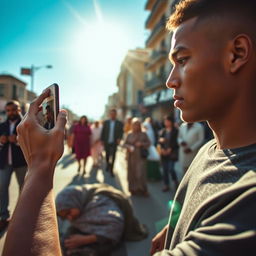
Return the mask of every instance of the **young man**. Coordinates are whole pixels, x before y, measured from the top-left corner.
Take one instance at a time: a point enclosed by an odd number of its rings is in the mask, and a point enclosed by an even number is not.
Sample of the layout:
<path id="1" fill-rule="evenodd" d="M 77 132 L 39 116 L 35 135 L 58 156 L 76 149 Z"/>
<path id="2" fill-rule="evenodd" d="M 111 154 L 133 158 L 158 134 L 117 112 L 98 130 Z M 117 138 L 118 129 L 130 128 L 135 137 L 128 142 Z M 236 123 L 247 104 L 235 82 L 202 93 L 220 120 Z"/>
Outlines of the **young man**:
<path id="1" fill-rule="evenodd" d="M 170 226 L 166 228 L 154 239 L 151 253 L 157 256 L 197 256 L 201 255 L 214 256 L 230 255 L 235 256 L 254 255 L 256 247 L 256 173 L 256 120 L 255 116 L 256 102 L 256 80 L 255 17 L 256 2 L 240 0 L 184 0 L 168 23 L 174 30 L 170 57 L 174 65 L 168 80 L 168 87 L 174 89 L 175 106 L 181 109 L 182 120 L 189 122 L 207 120 L 215 134 L 217 140 L 210 142 L 202 148 L 187 172 L 176 194 L 174 208 L 177 222 L 171 217 Z M 64 128 L 67 116 L 63 113 L 59 115 L 56 127 L 49 132 L 39 128 L 35 115 L 41 102 L 48 95 L 44 92 L 31 106 L 28 114 L 18 130 L 20 144 L 25 154 L 30 170 L 8 232 L 3 256 L 26 255 L 60 255 L 52 195 L 52 181 L 55 165 L 63 150 Z M 166 233 L 168 238 L 165 247 L 164 242 Z M 26 230 L 26 236 L 19 235 Z"/>
<path id="2" fill-rule="evenodd" d="M 255 255 L 256 247 L 256 172 L 256 120 L 255 116 L 256 106 L 256 26 L 256 1 L 228 0 L 184 0 L 177 7 L 168 22 L 168 26 L 173 32 L 172 43 L 170 57 L 173 67 L 166 85 L 174 90 L 175 107 L 180 108 L 182 119 L 187 122 L 195 122 L 207 120 L 215 135 L 215 140 L 211 141 L 203 147 L 195 158 L 183 179 L 175 196 L 173 207 L 171 213 L 169 225 L 153 239 L 151 253 L 155 256 L 165 255 L 180 256 L 205 255 L 209 256 L 240 255 Z"/>
<path id="3" fill-rule="evenodd" d="M 9 186 L 12 174 L 14 171 L 16 176 L 20 191 L 22 187 L 27 169 L 27 165 L 20 147 L 17 141 L 17 135 L 16 128 L 21 120 L 20 107 L 19 103 L 16 101 L 10 101 L 6 103 L 5 110 L 7 116 L 7 120 L 0 124 L 0 234 L 8 226 L 10 214 L 8 209 L 9 203 Z"/>

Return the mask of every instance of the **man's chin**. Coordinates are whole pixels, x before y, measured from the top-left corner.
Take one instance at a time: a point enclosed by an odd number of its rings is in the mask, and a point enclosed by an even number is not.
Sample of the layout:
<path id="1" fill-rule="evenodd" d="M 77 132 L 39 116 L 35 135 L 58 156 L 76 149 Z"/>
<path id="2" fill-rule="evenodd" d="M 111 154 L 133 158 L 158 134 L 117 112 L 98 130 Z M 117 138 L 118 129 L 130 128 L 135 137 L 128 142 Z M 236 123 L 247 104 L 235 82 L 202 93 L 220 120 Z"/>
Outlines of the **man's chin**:
<path id="1" fill-rule="evenodd" d="M 18 119 L 18 116 L 10 116 L 9 115 L 8 120 L 13 121 L 14 121 Z"/>
<path id="2" fill-rule="evenodd" d="M 187 123 L 191 123 L 205 121 L 205 119 L 201 117 L 200 117 L 197 115 L 190 113 L 189 113 L 186 111 L 181 111 L 180 117 L 182 121 L 186 122 Z"/>

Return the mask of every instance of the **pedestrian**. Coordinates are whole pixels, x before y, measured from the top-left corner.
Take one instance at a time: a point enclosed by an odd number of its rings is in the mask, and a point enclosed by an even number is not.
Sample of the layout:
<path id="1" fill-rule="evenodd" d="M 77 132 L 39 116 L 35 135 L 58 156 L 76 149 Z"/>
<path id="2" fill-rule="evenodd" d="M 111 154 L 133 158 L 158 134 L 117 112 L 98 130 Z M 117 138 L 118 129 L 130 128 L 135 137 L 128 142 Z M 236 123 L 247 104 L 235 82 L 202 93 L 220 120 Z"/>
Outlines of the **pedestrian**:
<path id="1" fill-rule="evenodd" d="M 130 116 L 129 115 L 126 119 L 124 126 L 124 133 L 126 137 L 131 130 L 132 128 L 132 117 Z"/>
<path id="2" fill-rule="evenodd" d="M 121 121 L 117 120 L 117 113 L 116 109 L 110 109 L 109 114 L 110 119 L 105 121 L 104 121 L 101 135 L 101 139 L 104 146 L 105 153 L 106 167 L 106 171 L 110 172 L 111 176 L 114 176 L 113 170 L 115 159 L 116 151 L 119 144 L 122 138 L 123 134 L 123 125 Z"/>
<path id="3" fill-rule="evenodd" d="M 7 116 L 7 120 L 0 124 L 0 233 L 8 226 L 10 214 L 8 209 L 9 203 L 9 187 L 12 174 L 14 172 L 16 176 L 20 192 L 23 185 L 25 176 L 27 169 L 27 165 L 20 147 L 17 141 L 17 137 L 16 126 L 20 123 L 21 119 L 21 110 L 19 102 L 15 101 L 8 101 L 5 106 L 5 111 Z"/>
<path id="4" fill-rule="evenodd" d="M 57 215 L 63 219 L 67 219 L 70 223 L 69 228 L 62 234 L 61 239 L 64 255 L 77 256 L 83 256 L 87 255 L 98 256 L 108 256 L 122 240 L 137 241 L 141 240 L 147 237 L 147 231 L 144 226 L 140 225 L 138 221 L 133 215 L 133 211 L 127 196 L 125 194 L 111 186 L 106 184 L 86 184 L 82 185 L 74 185 L 65 187 L 56 197 L 56 205 Z"/>
<path id="5" fill-rule="evenodd" d="M 230 255 L 234 256 L 255 255 L 256 225 L 255 219 L 256 213 L 256 121 L 254 112 L 256 108 L 256 45 L 255 17 L 256 2 L 240 0 L 183 0 L 169 19 L 168 26 L 173 32 L 170 56 L 173 66 L 167 82 L 168 87 L 174 90 L 174 105 L 180 109 L 182 119 L 188 123 L 206 120 L 214 133 L 215 139 L 203 146 L 194 160 L 180 184 L 175 196 L 170 215 L 170 222 L 153 240 L 151 253 L 155 256 L 180 255 L 185 256 L 198 255 L 217 256 Z M 47 91 L 36 99 L 30 107 L 28 114 L 18 128 L 18 140 L 28 162 L 29 171 L 15 211 L 9 226 L 4 248 L 3 256 L 18 255 L 34 255 L 36 249 L 37 255 L 61 255 L 57 233 L 56 219 L 53 203 L 53 178 L 55 165 L 63 152 L 64 128 L 66 121 L 66 114 L 62 111 L 58 116 L 56 125 L 50 132 L 40 128 L 36 116 L 43 99 L 49 95 Z M 26 235 L 21 236 L 25 229 Z"/>
<path id="6" fill-rule="evenodd" d="M 202 145 L 204 141 L 204 129 L 203 127 L 200 123 L 194 122 L 189 123 L 183 122 L 179 128 L 178 138 L 179 148 L 179 162 L 181 166 L 183 173 L 184 174 L 185 174 L 190 165 L 198 151 Z"/>
<path id="7" fill-rule="evenodd" d="M 91 128 L 92 132 L 91 141 L 91 153 L 93 161 L 93 166 L 95 167 L 99 167 L 100 163 L 101 165 L 103 147 L 100 138 L 101 138 L 102 126 L 101 126 L 99 121 L 95 121 Z"/>
<path id="8" fill-rule="evenodd" d="M 73 132 L 74 140 L 73 138 L 74 144 L 74 149 L 76 157 L 78 164 L 78 175 L 80 172 L 81 166 L 81 164 L 83 169 L 82 171 L 82 175 L 85 175 L 86 171 L 86 169 L 87 157 L 91 155 L 90 149 L 90 145 L 91 129 L 88 123 L 88 120 L 86 116 L 81 116 L 79 123 L 74 126 Z"/>
<path id="9" fill-rule="evenodd" d="M 153 119 L 151 117 L 147 117 L 143 123 L 142 125 L 143 127 L 143 131 L 145 131 L 150 141 L 150 145 L 148 149 L 149 150 L 149 154 L 147 158 L 146 168 L 147 170 L 147 179 L 150 181 L 156 181 L 161 180 L 160 163 L 160 158 L 158 153 L 156 149 L 157 139 L 158 138 L 157 131 L 154 125 Z"/>
<path id="10" fill-rule="evenodd" d="M 132 118 L 132 131 L 128 135 L 124 143 L 124 147 L 126 148 L 128 153 L 127 158 L 127 175 L 129 190 L 132 195 L 138 195 L 149 196 L 147 187 L 146 174 L 146 167 L 147 153 L 144 156 L 144 152 L 147 152 L 147 148 L 150 146 L 150 141 L 146 133 L 142 131 L 141 126 L 141 121 L 137 118 Z"/>
<path id="11" fill-rule="evenodd" d="M 214 256 L 233 255 L 231 256 L 255 255 L 256 247 L 256 199 L 256 121 L 255 117 L 256 101 L 256 33 L 255 29 L 256 21 L 255 11 L 256 7 L 256 1 L 228 0 L 184 0 L 177 6 L 175 11 L 170 18 L 167 25 L 173 32 L 170 56 L 173 66 L 166 85 L 174 90 L 174 106 L 180 109 L 182 120 L 188 123 L 193 123 L 206 120 L 214 133 L 215 139 L 210 141 L 202 147 L 187 171 L 177 190 L 171 209 L 169 223 L 153 240 L 151 253 L 155 256 L 179 255 L 186 256 L 197 256 L 201 255 Z"/>
<path id="12" fill-rule="evenodd" d="M 172 116 L 166 116 L 164 119 L 164 124 L 165 128 L 162 129 L 159 134 L 159 144 L 160 148 L 161 162 L 163 170 L 163 178 L 164 186 L 162 190 L 164 192 L 170 191 L 170 187 L 169 174 L 171 174 L 172 180 L 175 186 L 175 191 L 178 187 L 178 183 L 179 184 L 177 176 L 175 169 L 175 163 L 178 159 L 178 151 L 179 147 L 177 139 L 178 135 L 178 131 L 175 127 L 174 125 L 174 121 Z"/>

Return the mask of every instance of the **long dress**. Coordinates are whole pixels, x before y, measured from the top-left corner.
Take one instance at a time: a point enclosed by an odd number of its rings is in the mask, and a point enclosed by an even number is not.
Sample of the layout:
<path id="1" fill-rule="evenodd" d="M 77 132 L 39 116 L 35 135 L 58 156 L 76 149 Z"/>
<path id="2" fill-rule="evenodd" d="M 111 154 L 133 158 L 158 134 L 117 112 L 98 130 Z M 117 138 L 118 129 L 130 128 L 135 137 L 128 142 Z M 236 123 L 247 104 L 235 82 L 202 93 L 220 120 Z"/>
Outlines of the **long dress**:
<path id="1" fill-rule="evenodd" d="M 91 154 L 93 159 L 93 163 L 95 164 L 99 164 L 100 157 L 102 153 L 103 149 L 103 147 L 100 139 L 101 137 L 102 128 L 101 126 L 97 127 L 94 127 L 93 125 L 92 129 L 91 144 Z"/>
<path id="2" fill-rule="evenodd" d="M 73 131 L 74 135 L 74 148 L 77 160 L 84 159 L 82 158 L 86 158 L 91 155 L 90 150 L 90 142 L 91 130 L 89 126 L 87 125 L 76 124 Z"/>
<path id="3" fill-rule="evenodd" d="M 127 148 L 132 146 L 134 149 L 133 153 L 128 151 L 127 162 L 127 168 L 128 166 L 127 175 L 129 191 L 133 194 L 145 194 L 147 193 L 146 172 L 146 158 L 142 158 L 141 156 L 141 152 L 140 147 L 136 147 L 135 144 L 137 142 L 141 142 L 143 145 L 143 147 L 148 148 L 150 145 L 150 141 L 146 133 L 144 132 L 133 132 L 129 133 L 126 139 L 124 144 Z"/>

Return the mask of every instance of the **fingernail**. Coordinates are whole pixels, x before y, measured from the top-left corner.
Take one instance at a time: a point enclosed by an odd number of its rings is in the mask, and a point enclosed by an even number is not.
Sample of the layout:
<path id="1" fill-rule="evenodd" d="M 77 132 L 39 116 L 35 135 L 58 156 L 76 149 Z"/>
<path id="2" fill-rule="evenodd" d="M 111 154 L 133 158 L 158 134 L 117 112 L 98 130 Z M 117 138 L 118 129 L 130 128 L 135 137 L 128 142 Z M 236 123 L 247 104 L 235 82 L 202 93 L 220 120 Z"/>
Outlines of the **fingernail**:
<path id="1" fill-rule="evenodd" d="M 59 113 L 60 114 L 64 117 L 65 115 L 65 118 L 68 114 L 66 110 L 65 109 L 61 109 Z"/>

